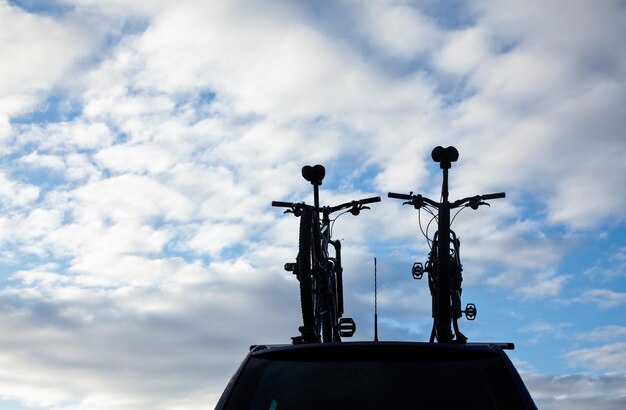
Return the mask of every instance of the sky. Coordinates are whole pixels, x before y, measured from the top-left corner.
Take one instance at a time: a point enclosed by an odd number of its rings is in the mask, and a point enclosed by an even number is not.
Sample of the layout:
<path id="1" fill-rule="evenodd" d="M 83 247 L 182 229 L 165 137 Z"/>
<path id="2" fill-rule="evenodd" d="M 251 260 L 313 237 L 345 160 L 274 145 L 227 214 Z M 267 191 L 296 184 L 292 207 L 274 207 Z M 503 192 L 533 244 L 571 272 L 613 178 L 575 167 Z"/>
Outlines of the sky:
<path id="1" fill-rule="evenodd" d="M 272 200 L 312 202 L 311 186 L 299 176 L 302 165 L 324 164 L 327 176 L 321 188 L 321 203 L 329 205 L 379 194 L 384 199 L 359 216 L 343 215 L 334 225 L 334 237 L 343 244 L 346 314 L 358 323 L 354 340 L 373 340 L 373 259 L 378 261 L 379 338 L 383 340 L 427 341 L 432 326 L 427 281 L 414 281 L 409 272 L 414 261 L 426 261 L 427 243 L 419 232 L 417 211 L 385 197 L 387 192 L 418 192 L 437 199 L 441 172 L 429 155 L 434 146 L 457 146 L 461 156 L 450 171 L 450 198 L 504 191 L 508 196 L 478 210 L 465 210 L 454 220 L 464 266 L 463 301 L 477 304 L 478 319 L 459 324 L 470 341 L 515 342 L 516 350 L 509 352 L 540 409 L 622 409 L 626 407 L 626 139 L 626 3 L 622 0 L 581 1 L 341 0 L 300 1 L 100 0 L 0 0 L 0 409 L 108 410 L 147 409 L 188 410 L 212 408 L 251 344 L 289 343 L 301 321 L 297 280 L 282 267 L 297 254 L 298 219 L 270 206 Z"/>

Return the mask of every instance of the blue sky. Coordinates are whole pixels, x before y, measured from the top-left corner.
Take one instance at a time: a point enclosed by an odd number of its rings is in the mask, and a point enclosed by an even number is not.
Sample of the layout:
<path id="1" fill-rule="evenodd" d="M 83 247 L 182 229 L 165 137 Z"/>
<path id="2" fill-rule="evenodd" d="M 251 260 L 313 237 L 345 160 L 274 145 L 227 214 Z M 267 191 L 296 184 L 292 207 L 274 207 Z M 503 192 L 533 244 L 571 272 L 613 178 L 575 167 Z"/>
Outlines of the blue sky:
<path id="1" fill-rule="evenodd" d="M 327 167 L 321 201 L 330 205 L 361 197 L 413 191 L 436 197 L 440 184 L 440 170 L 429 158 L 434 145 L 456 145 L 461 155 L 451 170 L 451 198 L 505 190 L 508 198 L 460 214 L 453 227 L 461 238 L 464 267 L 464 301 L 478 304 L 479 318 L 460 327 L 471 341 L 513 341 L 517 348 L 511 355 L 541 409 L 625 408 L 626 404 L 626 236 L 625 229 L 626 121 L 626 9 L 621 1 L 284 1 L 136 1 L 110 0 L 0 1 L 0 293 L 0 409 L 210 409 L 251 344 L 289 342 L 300 321 L 297 281 L 281 267 L 296 257 L 298 220 L 270 207 L 271 200 L 311 201 L 310 186 L 299 176 L 302 165 L 322 163 Z M 386 198 L 358 217 L 343 215 L 334 228 L 344 248 L 346 313 L 357 320 L 356 341 L 373 338 L 373 257 L 378 258 L 380 337 L 389 340 L 427 340 L 431 328 L 427 282 L 411 280 L 410 265 L 426 258 L 427 246 L 419 231 L 416 211 Z"/>

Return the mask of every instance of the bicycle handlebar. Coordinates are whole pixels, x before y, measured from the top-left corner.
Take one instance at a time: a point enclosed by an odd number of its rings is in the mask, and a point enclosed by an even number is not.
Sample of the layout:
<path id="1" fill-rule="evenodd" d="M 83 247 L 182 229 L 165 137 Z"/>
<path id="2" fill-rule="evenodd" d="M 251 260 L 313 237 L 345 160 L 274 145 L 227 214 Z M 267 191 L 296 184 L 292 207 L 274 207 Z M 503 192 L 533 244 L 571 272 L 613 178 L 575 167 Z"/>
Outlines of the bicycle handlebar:
<path id="1" fill-rule="evenodd" d="M 407 200 L 411 204 L 418 207 L 428 204 L 438 208 L 442 204 L 421 195 L 404 194 L 389 192 L 388 197 L 390 198 Z M 468 203 L 477 204 L 485 200 L 505 198 L 506 194 L 503 192 L 498 193 L 486 194 L 468 197 L 458 200 L 450 204 L 450 209 L 456 208 Z"/>
<path id="2" fill-rule="evenodd" d="M 325 207 L 329 213 L 333 213 L 338 211 L 344 209 L 351 207 L 359 207 L 371 203 L 380 202 L 381 200 L 380 195 L 375 197 L 365 198 L 360 200 L 356 200 L 348 202 L 335 206 L 329 207 Z"/>
<path id="3" fill-rule="evenodd" d="M 285 207 L 290 208 L 296 206 L 294 205 L 298 205 L 296 203 L 277 201 L 272 201 L 271 205 L 275 207 Z"/>
<path id="4" fill-rule="evenodd" d="M 355 200 L 331 207 L 324 207 L 320 209 L 320 212 L 327 210 L 330 214 L 338 211 L 344 209 L 351 207 L 360 207 L 364 205 L 381 201 L 380 195 L 375 197 L 371 197 L 358 200 Z M 289 208 L 311 206 L 304 203 L 297 203 L 278 201 L 272 201 L 271 205 L 275 207 L 284 207 Z"/>
<path id="5" fill-rule="evenodd" d="M 407 200 L 411 200 L 413 199 L 413 195 L 411 194 L 404 194 L 389 192 L 388 195 L 389 198 L 402 199 Z"/>
<path id="6" fill-rule="evenodd" d="M 503 192 L 499 192 L 501 193 L 486 194 L 482 195 L 482 199 L 485 200 L 493 199 L 504 198 L 506 197 L 506 194 Z"/>
<path id="7" fill-rule="evenodd" d="M 418 195 L 408 194 L 404 194 L 389 192 L 388 195 L 389 198 L 402 199 L 407 200 L 407 203 L 413 205 L 418 208 L 422 207 L 425 203 L 437 208 L 440 206 L 440 203 L 423 196 L 419 194 Z"/>
<path id="8" fill-rule="evenodd" d="M 357 201 L 355 202 L 359 202 L 361 205 L 378 202 L 382 201 L 380 196 L 374 196 L 376 197 L 365 198 Z"/>
<path id="9" fill-rule="evenodd" d="M 488 200 L 492 199 L 505 198 L 506 194 L 503 192 L 499 192 L 501 193 L 497 193 L 478 195 L 464 198 L 460 200 L 454 202 L 449 206 L 452 208 L 456 208 L 468 203 L 469 206 L 475 209 L 477 205 L 481 204 L 481 201 Z"/>

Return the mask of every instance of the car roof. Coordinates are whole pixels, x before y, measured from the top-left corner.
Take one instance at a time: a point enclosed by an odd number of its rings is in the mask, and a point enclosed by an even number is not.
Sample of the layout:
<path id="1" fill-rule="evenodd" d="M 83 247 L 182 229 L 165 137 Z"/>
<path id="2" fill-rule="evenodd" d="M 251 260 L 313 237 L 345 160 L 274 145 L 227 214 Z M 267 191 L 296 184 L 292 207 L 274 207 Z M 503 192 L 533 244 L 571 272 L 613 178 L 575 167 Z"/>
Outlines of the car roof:
<path id="1" fill-rule="evenodd" d="M 327 350 L 344 349 L 348 350 L 355 349 L 373 349 L 371 350 L 395 348 L 410 349 L 459 350 L 512 350 L 515 348 L 514 343 L 490 342 L 455 344 L 420 342 L 396 341 L 358 341 L 354 342 L 323 343 L 281 344 L 268 344 L 250 345 L 250 352 L 259 352 L 269 350 L 273 351 L 280 350 Z"/>
<path id="2" fill-rule="evenodd" d="M 400 342 L 389 341 L 385 342 L 352 342 L 282 345 L 251 345 L 249 356 L 271 360 L 310 361 L 347 361 L 364 360 L 368 361 L 385 360 L 417 360 L 421 361 L 446 360 L 466 360 L 472 358 L 478 359 L 496 355 L 503 355 L 503 349 L 514 349 L 513 343 L 485 343 L 451 344 L 416 342 Z"/>

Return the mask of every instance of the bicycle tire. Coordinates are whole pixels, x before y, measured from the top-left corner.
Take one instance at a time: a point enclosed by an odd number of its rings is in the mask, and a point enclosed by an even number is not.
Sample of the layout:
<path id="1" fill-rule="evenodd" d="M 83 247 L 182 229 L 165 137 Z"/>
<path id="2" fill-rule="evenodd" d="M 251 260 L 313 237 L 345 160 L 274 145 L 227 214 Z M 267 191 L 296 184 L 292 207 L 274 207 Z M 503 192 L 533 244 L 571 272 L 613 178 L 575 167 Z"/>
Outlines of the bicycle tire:
<path id="1" fill-rule="evenodd" d="M 302 211 L 300 218 L 299 239 L 299 250 L 297 258 L 298 274 L 301 308 L 304 328 L 315 329 L 314 300 L 315 295 L 313 292 L 312 255 L 313 217 L 313 210 L 305 207 Z M 319 331 L 317 331 L 316 337 L 319 335 Z"/>
<path id="2" fill-rule="evenodd" d="M 331 319 L 332 321 L 330 312 L 327 309 L 322 315 L 322 341 L 325 343 L 332 342 L 333 340 L 333 333 Z"/>

